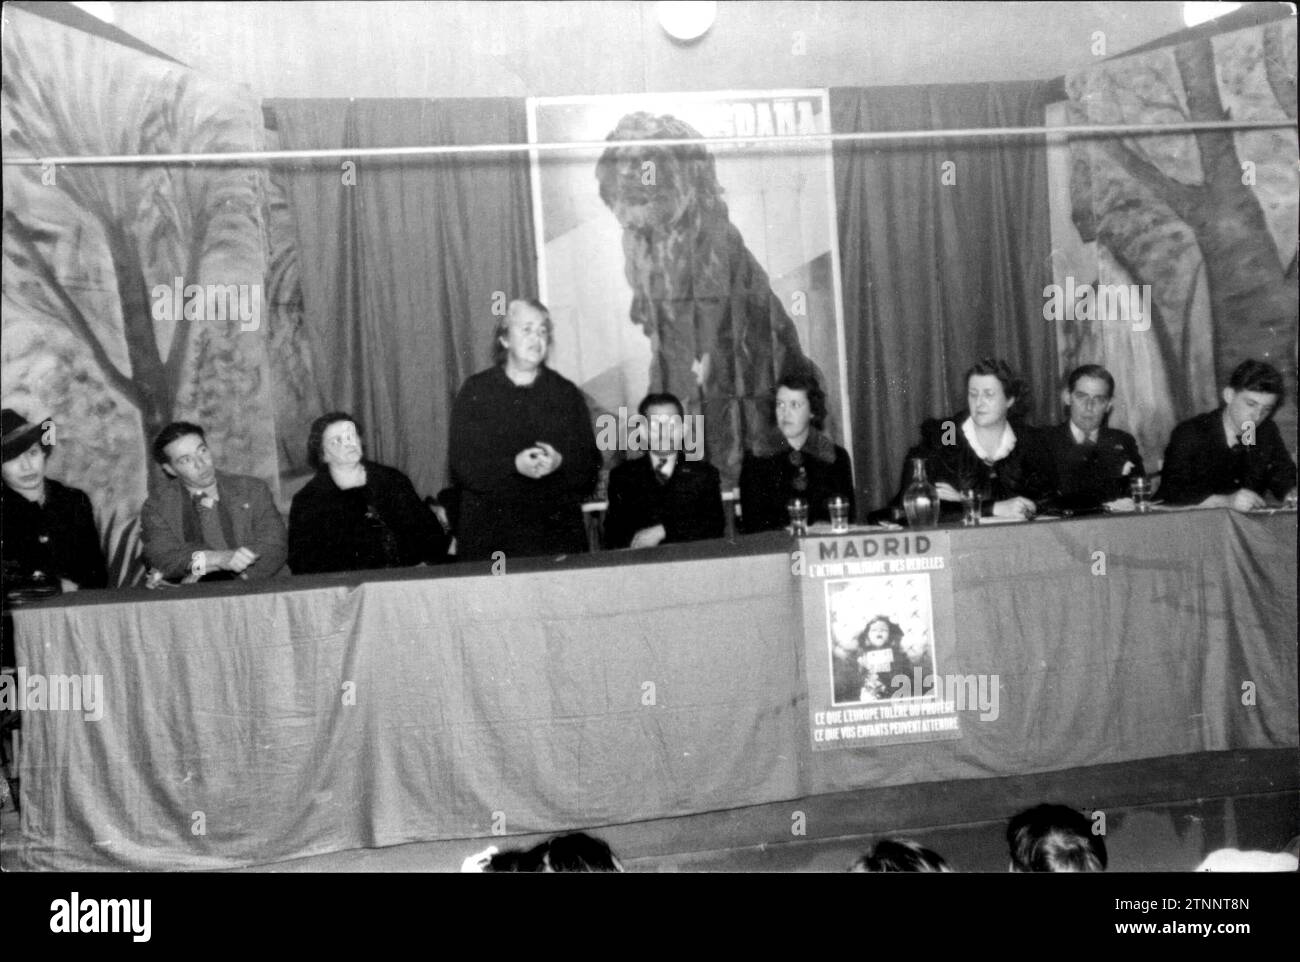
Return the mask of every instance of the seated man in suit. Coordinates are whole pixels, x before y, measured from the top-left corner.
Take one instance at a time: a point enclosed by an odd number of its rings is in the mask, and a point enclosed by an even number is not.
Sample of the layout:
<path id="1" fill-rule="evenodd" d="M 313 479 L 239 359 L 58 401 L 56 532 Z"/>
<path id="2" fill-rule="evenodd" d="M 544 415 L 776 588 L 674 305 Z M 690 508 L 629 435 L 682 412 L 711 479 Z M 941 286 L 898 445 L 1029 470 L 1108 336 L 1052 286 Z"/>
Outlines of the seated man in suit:
<path id="1" fill-rule="evenodd" d="M 1247 359 L 1233 373 L 1222 393 L 1223 407 L 1186 420 L 1174 429 L 1165 453 L 1159 496 L 1168 504 L 1229 507 L 1243 512 L 1265 506 L 1263 495 L 1270 492 L 1277 498 L 1295 499 L 1297 469 L 1271 416 L 1284 400 L 1284 383 L 1281 373 L 1268 363 Z"/>
<path id="2" fill-rule="evenodd" d="M 287 530 L 267 485 L 259 479 L 216 471 L 202 427 L 186 422 L 174 422 L 163 429 L 153 443 L 152 455 L 170 480 L 144 503 L 141 514 L 143 550 L 146 563 L 166 580 L 196 581 L 270 578 L 284 571 L 287 549 Z"/>
<path id="3" fill-rule="evenodd" d="M 606 547 L 652 547 L 660 544 L 723 537 L 725 526 L 718 470 L 704 460 L 688 460 L 682 447 L 683 407 L 674 394 L 649 394 L 637 409 L 650 425 L 650 454 L 626 461 L 611 470 L 608 488 L 609 505 L 605 523 Z"/>
<path id="4" fill-rule="evenodd" d="M 1068 420 L 1040 433 L 1055 468 L 1055 492 L 1049 503 L 1049 508 L 1076 513 L 1096 512 L 1105 503 L 1129 496 L 1130 479 L 1146 474 L 1134 437 L 1126 432 L 1108 427 L 1106 421 L 1113 402 L 1114 378 L 1104 367 L 1092 363 L 1077 367 L 1069 376 L 1063 398 L 1068 411 Z"/>

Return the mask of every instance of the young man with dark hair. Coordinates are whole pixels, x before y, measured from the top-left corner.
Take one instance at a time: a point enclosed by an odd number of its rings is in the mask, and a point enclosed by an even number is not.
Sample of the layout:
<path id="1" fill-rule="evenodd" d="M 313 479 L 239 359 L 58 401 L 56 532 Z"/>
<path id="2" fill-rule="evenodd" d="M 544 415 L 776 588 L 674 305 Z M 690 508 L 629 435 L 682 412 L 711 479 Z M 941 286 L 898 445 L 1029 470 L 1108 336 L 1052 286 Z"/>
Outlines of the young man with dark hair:
<path id="1" fill-rule="evenodd" d="M 146 563 L 166 580 L 196 581 L 270 578 L 282 572 L 287 555 L 287 532 L 268 486 L 260 479 L 217 472 L 202 427 L 188 422 L 175 422 L 162 429 L 152 445 L 153 457 L 167 477 L 175 482 L 165 485 L 145 502 L 141 514 L 143 549 Z"/>
<path id="2" fill-rule="evenodd" d="M 646 455 L 623 462 L 611 471 L 608 488 L 609 503 L 605 523 L 605 542 L 608 548 L 641 547 L 722 537 L 725 529 L 719 471 L 704 460 L 688 460 L 683 447 L 684 409 L 678 398 L 670 393 L 647 395 L 637 409 L 648 425 L 649 449 Z"/>
<path id="3" fill-rule="evenodd" d="M 1228 385 L 1222 391 L 1223 406 L 1181 423 L 1174 429 L 1165 453 L 1159 496 L 1168 504 L 1234 508 L 1242 512 L 1265 506 L 1264 493 L 1272 493 L 1277 499 L 1295 499 L 1297 468 L 1271 416 L 1285 400 L 1282 374 L 1270 364 L 1248 359 L 1233 372 Z"/>
<path id="4" fill-rule="evenodd" d="M 1134 436 L 1105 424 L 1113 404 L 1114 378 L 1103 366 L 1087 363 L 1070 372 L 1062 398 L 1068 413 L 1066 421 L 1039 433 L 1055 470 L 1055 490 L 1050 504 L 1059 510 L 1075 513 L 1096 512 L 1103 504 L 1128 496 L 1130 480 L 1146 473 Z"/>
<path id="5" fill-rule="evenodd" d="M 1007 837 L 1010 853 L 1010 871 L 1015 872 L 1100 872 L 1106 869 L 1108 859 L 1104 840 L 1092 831 L 1092 823 L 1080 812 L 1066 806 L 1053 804 L 1041 804 L 1014 816 L 1008 824 Z"/>

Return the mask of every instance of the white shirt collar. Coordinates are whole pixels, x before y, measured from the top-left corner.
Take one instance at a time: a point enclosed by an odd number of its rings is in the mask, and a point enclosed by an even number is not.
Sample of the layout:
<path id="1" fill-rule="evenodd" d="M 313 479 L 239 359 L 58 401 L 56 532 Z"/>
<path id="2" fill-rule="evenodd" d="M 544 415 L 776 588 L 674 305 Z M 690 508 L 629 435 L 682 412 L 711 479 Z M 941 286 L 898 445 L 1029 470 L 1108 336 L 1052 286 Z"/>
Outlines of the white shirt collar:
<path id="1" fill-rule="evenodd" d="M 218 489 L 218 485 L 215 483 L 204 489 L 192 488 L 187 485 L 185 487 L 186 492 L 191 498 L 197 495 L 201 495 L 205 498 L 209 499 L 214 502 L 220 500 Z"/>
<path id="2" fill-rule="evenodd" d="M 658 464 L 665 463 L 665 469 L 664 473 L 666 477 L 671 477 L 674 472 L 675 468 L 677 453 L 675 451 L 662 454 L 655 452 L 650 452 L 651 464 L 652 470 L 659 471 Z"/>
<path id="3" fill-rule="evenodd" d="M 1014 448 L 1016 443 L 1016 437 L 1009 422 L 1004 422 L 1004 430 L 996 450 L 991 453 L 985 452 L 978 439 L 972 417 L 968 417 L 963 423 L 962 427 L 963 433 L 976 455 L 989 464 L 1006 458 Z"/>
<path id="4" fill-rule="evenodd" d="M 1221 417 L 1221 421 L 1225 435 L 1226 445 L 1231 450 L 1235 445 L 1239 443 L 1239 436 L 1232 428 L 1225 409 L 1223 416 Z"/>
<path id="5" fill-rule="evenodd" d="M 1076 444 L 1081 444 L 1088 440 L 1090 440 L 1095 443 L 1099 441 L 1099 436 L 1100 428 L 1096 429 L 1090 436 L 1081 429 L 1071 420 L 1069 423 L 1070 430 Z"/>

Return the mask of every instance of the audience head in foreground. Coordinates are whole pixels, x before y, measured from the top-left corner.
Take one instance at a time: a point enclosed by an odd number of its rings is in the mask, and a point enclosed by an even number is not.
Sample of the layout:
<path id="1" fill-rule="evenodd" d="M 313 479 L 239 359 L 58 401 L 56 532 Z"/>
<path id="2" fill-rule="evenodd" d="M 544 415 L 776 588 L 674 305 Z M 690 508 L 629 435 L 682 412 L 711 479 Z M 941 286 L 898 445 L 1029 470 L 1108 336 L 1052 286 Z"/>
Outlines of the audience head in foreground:
<path id="1" fill-rule="evenodd" d="M 1107 865 L 1107 854 L 1103 839 L 1093 832 L 1092 822 L 1079 811 L 1062 805 L 1040 804 L 1013 817 L 1008 825 L 1007 838 L 1010 851 L 1010 869 L 1014 872 L 1103 872 Z"/>
<path id="2" fill-rule="evenodd" d="M 581 872 L 624 872 L 623 867 L 604 840 L 579 832 L 554 837 L 528 850 L 512 850 L 498 851 L 493 847 L 467 858 L 462 864 L 462 872 L 515 872 L 538 873 Z"/>
<path id="3" fill-rule="evenodd" d="M 944 873 L 953 871 L 942 856 L 910 839 L 881 839 L 871 850 L 853 863 L 848 871 L 855 873 Z"/>

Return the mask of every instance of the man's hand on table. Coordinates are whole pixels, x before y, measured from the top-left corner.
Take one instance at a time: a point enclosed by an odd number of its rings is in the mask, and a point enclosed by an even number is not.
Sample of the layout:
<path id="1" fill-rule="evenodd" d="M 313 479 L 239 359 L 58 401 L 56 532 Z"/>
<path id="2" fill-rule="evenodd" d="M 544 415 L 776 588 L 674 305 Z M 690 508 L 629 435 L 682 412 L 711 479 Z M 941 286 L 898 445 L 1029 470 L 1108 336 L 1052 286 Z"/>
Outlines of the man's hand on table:
<path id="1" fill-rule="evenodd" d="M 1232 494 L 1218 495 L 1211 495 L 1201 503 L 1200 507 L 1220 507 L 1229 508 L 1241 512 L 1245 512 L 1265 507 L 1265 500 L 1260 495 L 1249 489 L 1243 488 Z"/>
<path id="2" fill-rule="evenodd" d="M 1001 501 L 995 502 L 992 511 L 994 517 L 1029 519 L 1033 518 L 1036 513 L 1036 504 L 1032 500 L 1017 496 Z"/>
<path id="3" fill-rule="evenodd" d="M 666 536 L 665 527 L 661 524 L 641 529 L 633 536 L 630 547 L 637 548 L 653 547 L 659 545 Z"/>

